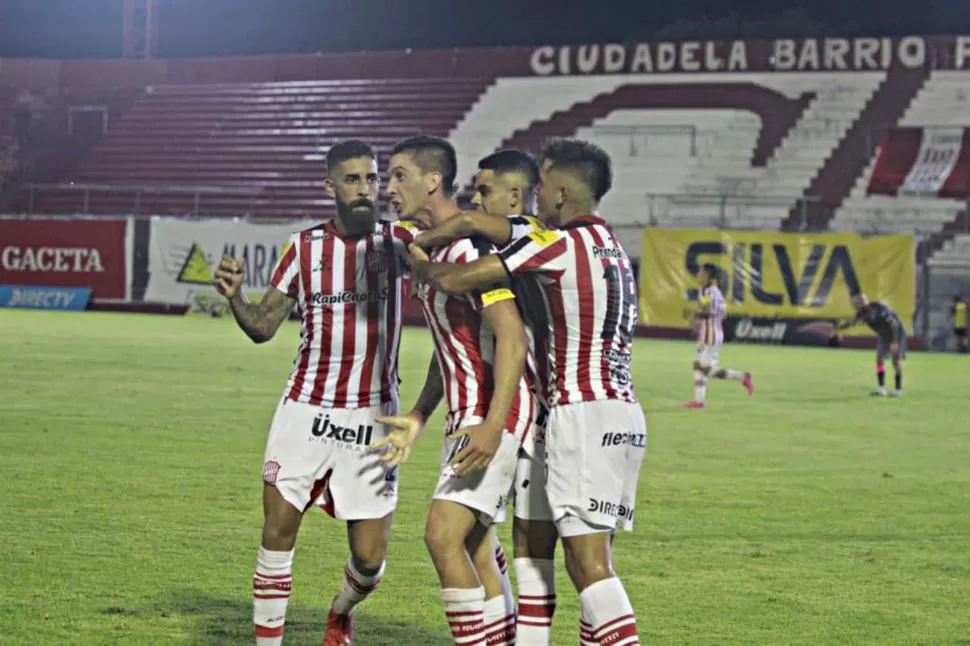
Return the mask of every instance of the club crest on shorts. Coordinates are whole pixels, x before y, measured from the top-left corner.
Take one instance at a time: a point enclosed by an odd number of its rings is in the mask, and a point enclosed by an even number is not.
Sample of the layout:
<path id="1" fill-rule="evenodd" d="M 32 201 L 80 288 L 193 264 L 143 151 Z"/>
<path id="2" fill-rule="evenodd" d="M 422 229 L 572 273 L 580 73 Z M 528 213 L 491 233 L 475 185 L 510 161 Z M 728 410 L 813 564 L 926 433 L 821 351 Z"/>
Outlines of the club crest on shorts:
<path id="1" fill-rule="evenodd" d="M 280 463 L 274 460 L 264 462 L 262 477 L 265 483 L 272 486 L 276 484 L 277 478 L 281 467 Z"/>

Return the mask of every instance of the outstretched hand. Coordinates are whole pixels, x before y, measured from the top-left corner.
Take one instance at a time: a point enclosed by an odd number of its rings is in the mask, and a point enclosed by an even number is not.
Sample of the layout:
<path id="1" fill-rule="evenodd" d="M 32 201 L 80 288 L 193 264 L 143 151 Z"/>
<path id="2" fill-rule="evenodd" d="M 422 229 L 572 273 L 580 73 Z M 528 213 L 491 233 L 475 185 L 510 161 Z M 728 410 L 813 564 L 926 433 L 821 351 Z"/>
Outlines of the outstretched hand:
<path id="1" fill-rule="evenodd" d="M 405 416 L 387 416 L 377 417 L 375 421 L 390 428 L 390 432 L 384 437 L 371 444 L 370 449 L 379 449 L 383 447 L 387 447 L 380 459 L 392 468 L 403 464 L 409 459 L 413 445 L 423 428 L 423 422 L 413 415 Z"/>

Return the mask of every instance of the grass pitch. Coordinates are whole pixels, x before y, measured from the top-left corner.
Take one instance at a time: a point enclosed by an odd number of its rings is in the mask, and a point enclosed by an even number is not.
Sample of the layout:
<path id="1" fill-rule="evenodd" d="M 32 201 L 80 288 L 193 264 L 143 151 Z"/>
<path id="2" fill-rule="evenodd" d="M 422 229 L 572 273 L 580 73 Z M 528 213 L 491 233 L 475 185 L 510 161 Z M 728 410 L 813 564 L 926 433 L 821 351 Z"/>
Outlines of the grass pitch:
<path id="1" fill-rule="evenodd" d="M 678 405 L 690 395 L 692 348 L 688 344 L 638 341 L 635 356 L 637 389 L 649 417 L 649 446 L 639 491 L 636 532 L 617 538 L 617 567 L 633 600 L 645 644 L 970 644 L 970 456 L 967 423 L 968 358 L 913 353 L 906 365 L 906 397 L 901 400 L 869 399 L 873 361 L 870 352 L 730 345 L 721 355 L 725 366 L 753 370 L 758 391 L 750 400 L 737 383 L 713 383 L 705 411 L 684 411 Z M 0 311 L 0 645 L 252 644 L 250 588 L 260 525 L 260 474 L 265 433 L 297 345 L 297 327 L 289 323 L 271 344 L 255 347 L 226 319 Z M 421 540 L 427 503 L 437 475 L 439 414 L 404 471 L 385 584 L 358 612 L 360 645 L 446 645 L 450 643 L 439 600 L 437 581 Z M 343 527 L 315 511 L 309 516 L 298 544 L 286 644 L 320 644 L 324 619 L 347 553 Z M 409 406 L 422 382 L 431 344 L 425 330 L 410 329 L 402 343 L 403 404 Z M 557 646 L 577 643 L 578 603 L 560 568 L 560 600 L 552 640 Z M 508 547 L 509 525 L 500 530 Z"/>

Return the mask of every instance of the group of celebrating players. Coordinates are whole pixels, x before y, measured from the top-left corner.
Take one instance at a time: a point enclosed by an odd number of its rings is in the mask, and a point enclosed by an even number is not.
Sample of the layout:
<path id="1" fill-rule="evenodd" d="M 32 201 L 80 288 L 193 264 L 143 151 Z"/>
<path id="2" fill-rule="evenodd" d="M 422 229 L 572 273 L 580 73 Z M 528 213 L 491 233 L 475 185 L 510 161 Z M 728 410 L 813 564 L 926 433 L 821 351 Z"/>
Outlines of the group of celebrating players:
<path id="1" fill-rule="evenodd" d="M 428 513 L 424 540 L 440 581 L 444 609 L 455 643 L 464 646 L 547 645 L 556 604 L 555 549 L 561 541 L 566 569 L 581 601 L 579 644 L 627 646 L 640 643 L 632 605 L 612 566 L 612 539 L 617 528 L 632 529 L 637 483 L 647 441 L 646 422 L 630 377 L 638 291 L 632 264 L 596 207 L 612 185 L 611 159 L 600 147 L 571 138 L 549 141 L 537 160 L 525 151 L 508 149 L 480 160 L 472 212 L 462 212 L 455 198 L 456 150 L 444 139 L 420 135 L 397 143 L 389 160 L 387 193 L 399 219 L 391 223 L 378 217 L 379 174 L 375 150 L 362 140 L 342 141 L 328 151 L 325 190 L 338 207 L 335 219 L 292 235 L 272 276 L 270 288 L 257 304 L 242 295 L 242 263 L 225 256 L 214 273 L 214 285 L 226 297 L 238 325 L 256 343 L 271 339 L 295 306 L 301 315 L 301 345 L 269 430 L 263 470 L 264 523 L 253 583 L 255 637 L 258 646 L 282 644 L 296 538 L 304 512 L 316 505 L 346 524 L 350 554 L 327 620 L 324 646 L 352 644 L 354 608 L 379 586 L 383 576 L 392 515 L 396 506 L 398 472 L 442 398 L 447 402 L 439 476 Z M 708 377 L 737 380 L 753 394 L 751 373 L 717 368 L 725 306 L 711 267 L 704 267 L 697 317 L 698 348 L 694 363 L 695 397 L 686 407 L 703 408 Z M 435 347 L 421 393 L 407 414 L 400 414 L 398 364 L 404 299 L 418 298 Z M 503 550 L 493 527 L 504 520 L 506 503 L 513 502 L 513 540 L 518 599 L 513 596 Z"/>
<path id="2" fill-rule="evenodd" d="M 392 513 L 396 505 L 398 471 L 442 398 L 447 402 L 440 474 L 428 513 L 424 539 L 440 581 L 444 609 L 456 645 L 547 644 L 556 601 L 554 557 L 561 541 L 567 572 L 580 596 L 580 644 L 640 644 L 632 605 L 612 566 L 612 537 L 617 527 L 632 528 L 636 486 L 647 440 L 646 420 L 635 394 L 630 371 L 637 314 L 637 289 L 630 261 L 596 207 L 613 183 L 610 157 L 588 142 L 561 138 L 547 144 L 538 160 L 520 150 L 504 150 L 480 160 L 473 212 L 462 212 L 454 197 L 457 168 L 454 147 L 444 139 L 419 135 L 396 144 L 389 163 L 387 193 L 400 221 L 387 223 L 378 217 L 379 174 L 375 151 L 362 140 L 342 141 L 328 151 L 325 190 L 338 206 L 334 220 L 291 236 L 261 301 L 253 304 L 242 295 L 242 265 L 223 257 L 213 277 L 240 326 L 254 342 L 269 341 L 296 305 L 301 315 L 301 346 L 269 431 L 263 471 L 264 523 L 253 586 L 256 644 L 266 646 L 282 644 L 296 538 L 303 514 L 316 504 L 347 524 L 350 555 L 327 621 L 324 645 L 352 644 L 354 608 L 378 587 L 383 576 Z M 419 299 L 435 348 L 420 396 L 407 414 L 398 413 L 398 359 L 404 298 Z M 514 501 L 513 537 L 518 599 L 513 598 L 503 551 L 492 527 L 503 519 L 508 500 Z"/>

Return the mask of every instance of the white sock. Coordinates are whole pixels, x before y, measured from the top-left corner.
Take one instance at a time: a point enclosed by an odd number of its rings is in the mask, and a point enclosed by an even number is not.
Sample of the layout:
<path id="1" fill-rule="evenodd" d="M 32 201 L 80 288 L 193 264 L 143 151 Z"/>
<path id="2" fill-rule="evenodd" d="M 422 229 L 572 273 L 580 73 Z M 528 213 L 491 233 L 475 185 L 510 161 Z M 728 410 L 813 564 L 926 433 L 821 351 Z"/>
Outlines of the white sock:
<path id="1" fill-rule="evenodd" d="M 484 601 L 484 631 L 488 646 L 515 646 L 515 613 L 508 611 L 506 600 L 502 595 Z"/>
<path id="2" fill-rule="evenodd" d="M 346 615 L 351 613 L 356 605 L 363 601 L 368 595 L 379 587 L 385 570 L 385 566 L 383 562 L 377 573 L 373 575 L 364 575 L 354 568 L 352 556 L 345 565 L 344 578 L 339 591 L 332 604 L 332 608 L 337 614 Z"/>
<path id="3" fill-rule="evenodd" d="M 719 370 L 716 374 L 715 372 L 717 378 L 727 380 L 734 380 L 739 381 L 743 380 L 745 373 L 740 371 L 729 369 Z"/>
<path id="4" fill-rule="evenodd" d="M 253 581 L 253 617 L 257 646 L 281 646 L 285 625 L 285 616 L 292 585 L 292 567 L 294 551 L 272 551 L 259 547 L 257 565 Z"/>
<path id="5" fill-rule="evenodd" d="M 516 638 L 520 644 L 531 646 L 548 646 L 552 621 L 556 608 L 555 560 L 523 558 L 516 558 L 514 562 L 517 578 L 519 606 L 516 633 Z"/>
<path id="6" fill-rule="evenodd" d="M 632 646 L 641 644 L 631 603 L 619 578 L 614 577 L 597 582 L 580 592 L 581 611 L 591 626 L 593 635 L 592 644 L 608 644 L 612 646 Z"/>
<path id="7" fill-rule="evenodd" d="M 451 632 L 456 645 L 465 646 L 487 646 L 484 627 L 484 589 L 481 587 L 470 589 L 448 588 L 440 590 Z"/>
<path id="8" fill-rule="evenodd" d="M 580 624 L 580 640 L 579 642 L 580 646 L 598 646 L 598 642 L 594 641 L 592 625 L 589 622 L 581 607 Z"/>
<path id="9" fill-rule="evenodd" d="M 708 378 L 702 371 L 694 371 L 694 393 L 695 391 L 694 401 L 699 402 L 704 402 L 706 398 L 706 393 Z"/>
<path id="10" fill-rule="evenodd" d="M 511 584 L 506 556 L 500 542 L 496 536 L 494 540 L 496 562 L 501 573 L 502 577 L 502 594 L 506 604 L 506 611 L 514 616 L 516 611 L 515 598 Z"/>

